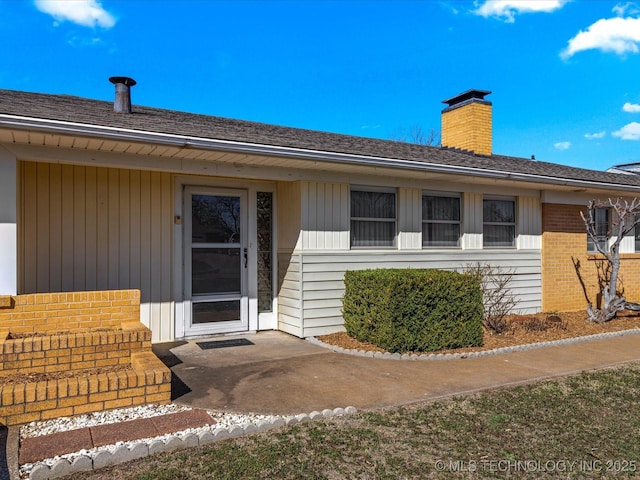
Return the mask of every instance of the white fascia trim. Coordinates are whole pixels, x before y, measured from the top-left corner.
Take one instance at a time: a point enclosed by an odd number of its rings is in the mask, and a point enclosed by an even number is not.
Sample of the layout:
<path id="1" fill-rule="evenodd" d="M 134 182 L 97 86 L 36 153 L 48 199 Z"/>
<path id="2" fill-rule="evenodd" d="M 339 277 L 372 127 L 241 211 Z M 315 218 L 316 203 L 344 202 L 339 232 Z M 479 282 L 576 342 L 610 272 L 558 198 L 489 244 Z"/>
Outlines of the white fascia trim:
<path id="1" fill-rule="evenodd" d="M 514 173 L 495 170 L 437 164 L 426 162 L 332 152 L 232 141 L 126 129 L 28 117 L 0 114 L 0 126 L 24 130 L 32 130 L 47 133 L 53 133 L 92 136 L 106 139 L 153 143 L 181 148 L 189 148 L 277 156 L 307 160 L 368 166 L 430 172 L 477 176 L 488 178 L 550 184 L 564 186 L 586 187 L 600 189 L 612 189 L 620 191 L 640 192 L 640 186 L 634 186 L 569 179 L 564 179 L 542 175 Z"/>

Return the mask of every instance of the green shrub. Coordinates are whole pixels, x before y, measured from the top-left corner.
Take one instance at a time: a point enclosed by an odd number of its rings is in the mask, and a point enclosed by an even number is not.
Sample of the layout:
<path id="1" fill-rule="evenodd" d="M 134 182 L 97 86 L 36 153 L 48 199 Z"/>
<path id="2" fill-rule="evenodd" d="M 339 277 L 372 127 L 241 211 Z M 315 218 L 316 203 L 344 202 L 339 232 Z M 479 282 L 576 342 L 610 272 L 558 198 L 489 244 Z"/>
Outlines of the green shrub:
<path id="1" fill-rule="evenodd" d="M 428 351 L 482 345 L 483 332 L 482 327 L 482 295 L 478 278 L 461 273 L 438 270 L 418 269 L 380 269 L 378 270 L 348 271 L 345 275 L 345 294 L 343 300 L 344 324 L 348 334 L 359 340 L 372 343 L 390 352 Z"/>

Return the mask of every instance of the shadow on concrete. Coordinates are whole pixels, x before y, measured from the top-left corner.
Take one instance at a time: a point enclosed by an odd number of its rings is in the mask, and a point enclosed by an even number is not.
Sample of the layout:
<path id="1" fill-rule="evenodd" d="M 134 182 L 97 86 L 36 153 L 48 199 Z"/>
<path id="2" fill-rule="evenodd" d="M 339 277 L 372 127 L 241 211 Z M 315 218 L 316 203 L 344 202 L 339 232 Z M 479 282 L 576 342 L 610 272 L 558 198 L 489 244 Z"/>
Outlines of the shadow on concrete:
<path id="1" fill-rule="evenodd" d="M 172 371 L 171 382 L 171 400 L 173 401 L 193 391 Z"/>
<path id="2" fill-rule="evenodd" d="M 189 342 L 183 341 L 178 341 L 174 342 L 166 342 L 152 345 L 152 352 L 170 369 L 175 366 L 183 363 L 176 355 L 171 352 L 171 349 L 187 344 Z M 172 370 L 171 375 L 171 400 L 173 401 L 190 392 L 192 391 Z"/>
<path id="3" fill-rule="evenodd" d="M 9 468 L 7 458 L 7 449 L 8 427 L 0 427 L 0 480 L 9 480 L 10 478 Z"/>
<path id="4" fill-rule="evenodd" d="M 176 355 L 171 352 L 171 349 L 187 344 L 189 342 L 183 341 L 176 341 L 174 342 L 167 342 L 155 344 L 152 345 L 152 351 L 167 367 L 171 368 L 182 363 L 182 362 Z"/>

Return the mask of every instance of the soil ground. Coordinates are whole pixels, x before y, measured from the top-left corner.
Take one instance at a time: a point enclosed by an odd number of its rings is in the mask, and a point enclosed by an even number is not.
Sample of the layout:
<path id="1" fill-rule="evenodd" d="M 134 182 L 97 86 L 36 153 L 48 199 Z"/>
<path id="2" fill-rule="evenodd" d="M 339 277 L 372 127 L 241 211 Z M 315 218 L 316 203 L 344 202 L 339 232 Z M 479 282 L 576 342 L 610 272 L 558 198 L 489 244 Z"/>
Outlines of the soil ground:
<path id="1" fill-rule="evenodd" d="M 67 370 L 58 372 L 40 373 L 19 373 L 1 376 L 0 374 L 0 387 L 6 385 L 13 384 L 30 383 L 42 381 L 47 381 L 75 377 L 79 376 L 103 374 L 127 370 L 133 370 L 132 365 L 115 365 L 113 366 L 106 366 L 80 370 Z"/>
<path id="2" fill-rule="evenodd" d="M 640 328 L 640 312 L 623 312 L 616 318 L 602 325 L 587 321 L 587 314 L 584 310 L 576 312 L 563 312 L 543 313 L 528 315 L 514 315 L 508 318 L 509 329 L 504 333 L 496 334 L 484 329 L 483 346 L 440 351 L 437 353 L 462 353 L 495 349 L 499 348 L 572 338 L 604 333 Z M 385 350 L 369 343 L 361 342 L 351 337 L 345 332 L 338 333 L 317 337 L 325 343 L 347 349 L 381 352 Z"/>

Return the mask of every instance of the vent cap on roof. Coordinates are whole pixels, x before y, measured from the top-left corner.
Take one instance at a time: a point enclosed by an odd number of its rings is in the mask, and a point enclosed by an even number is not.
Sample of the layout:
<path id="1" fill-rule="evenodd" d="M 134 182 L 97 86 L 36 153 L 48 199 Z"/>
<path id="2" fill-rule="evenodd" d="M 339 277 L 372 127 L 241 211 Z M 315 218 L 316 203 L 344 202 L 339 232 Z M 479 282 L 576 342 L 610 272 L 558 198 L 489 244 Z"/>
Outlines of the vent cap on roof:
<path id="1" fill-rule="evenodd" d="M 443 100 L 442 103 L 446 103 L 450 107 L 459 106 L 462 104 L 472 101 L 489 104 L 490 106 L 491 102 L 484 99 L 485 96 L 491 94 L 491 91 L 483 90 L 478 90 L 472 89 L 464 92 L 453 97 L 449 99 Z"/>
<path id="2" fill-rule="evenodd" d="M 131 78 L 122 76 L 109 77 L 109 81 L 115 85 L 115 91 L 114 112 L 119 113 L 131 113 L 131 102 L 130 87 L 135 86 L 137 82 Z"/>

